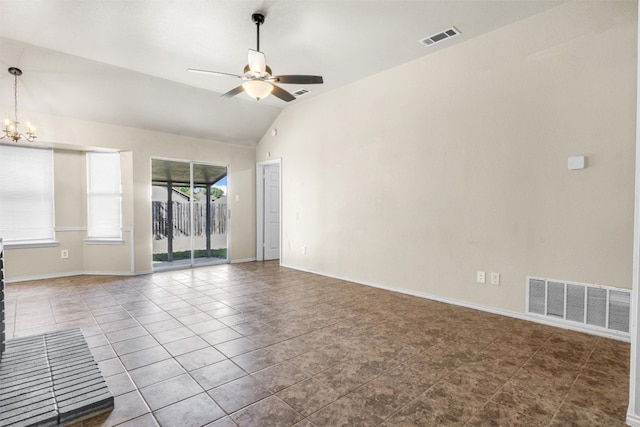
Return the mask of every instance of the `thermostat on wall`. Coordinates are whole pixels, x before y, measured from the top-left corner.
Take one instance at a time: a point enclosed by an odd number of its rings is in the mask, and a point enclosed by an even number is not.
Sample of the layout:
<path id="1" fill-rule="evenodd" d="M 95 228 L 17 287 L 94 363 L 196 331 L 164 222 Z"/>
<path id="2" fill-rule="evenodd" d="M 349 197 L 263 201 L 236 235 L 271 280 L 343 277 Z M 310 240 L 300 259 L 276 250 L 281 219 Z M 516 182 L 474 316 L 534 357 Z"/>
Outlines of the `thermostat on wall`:
<path id="1" fill-rule="evenodd" d="M 585 167 L 585 157 L 583 156 L 572 156 L 568 158 L 568 169 L 571 170 L 577 170 L 584 169 Z"/>

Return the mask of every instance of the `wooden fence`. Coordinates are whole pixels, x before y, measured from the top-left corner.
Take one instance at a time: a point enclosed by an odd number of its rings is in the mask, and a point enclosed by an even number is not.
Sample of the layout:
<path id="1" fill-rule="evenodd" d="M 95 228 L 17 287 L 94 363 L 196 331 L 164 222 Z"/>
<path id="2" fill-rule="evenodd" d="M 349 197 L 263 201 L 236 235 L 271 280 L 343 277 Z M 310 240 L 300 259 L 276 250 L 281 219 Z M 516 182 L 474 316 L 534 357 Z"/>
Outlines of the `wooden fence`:
<path id="1" fill-rule="evenodd" d="M 167 202 L 152 201 L 152 223 L 154 239 L 159 241 L 168 237 L 168 215 Z M 190 204 L 186 203 L 172 202 L 173 218 L 173 237 L 186 236 L 190 236 Z M 210 215 L 211 227 L 211 234 L 225 234 L 227 231 L 227 217 L 226 213 L 227 207 L 227 203 L 212 202 Z M 194 236 L 201 236 L 206 234 L 206 203 L 194 202 Z"/>

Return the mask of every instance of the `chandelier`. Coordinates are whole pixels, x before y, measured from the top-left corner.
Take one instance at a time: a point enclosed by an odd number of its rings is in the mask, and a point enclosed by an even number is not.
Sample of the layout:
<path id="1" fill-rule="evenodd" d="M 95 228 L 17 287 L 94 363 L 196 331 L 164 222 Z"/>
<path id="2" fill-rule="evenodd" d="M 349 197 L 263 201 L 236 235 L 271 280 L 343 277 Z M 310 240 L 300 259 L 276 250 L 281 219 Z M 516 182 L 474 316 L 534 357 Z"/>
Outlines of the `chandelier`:
<path id="1" fill-rule="evenodd" d="M 7 117 L 4 121 L 4 130 L 3 128 L 4 135 L 0 139 L 0 140 L 7 137 L 16 142 L 22 138 L 26 139 L 27 141 L 32 142 L 36 139 L 36 128 L 29 122 L 26 123 L 26 134 L 21 134 L 18 128 L 19 124 L 17 112 L 18 107 L 17 88 L 17 77 L 22 75 L 22 71 L 18 68 L 14 67 L 9 67 L 8 72 L 14 76 L 14 121 Z"/>

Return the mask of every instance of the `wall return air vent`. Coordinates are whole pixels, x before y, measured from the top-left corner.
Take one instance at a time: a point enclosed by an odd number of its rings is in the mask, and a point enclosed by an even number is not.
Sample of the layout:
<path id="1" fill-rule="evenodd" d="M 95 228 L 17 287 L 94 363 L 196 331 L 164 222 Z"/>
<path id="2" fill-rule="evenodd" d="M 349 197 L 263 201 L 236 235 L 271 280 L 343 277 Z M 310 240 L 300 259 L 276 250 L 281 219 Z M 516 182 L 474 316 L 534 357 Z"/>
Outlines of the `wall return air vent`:
<path id="1" fill-rule="evenodd" d="M 527 277 L 527 313 L 537 317 L 541 316 L 554 322 L 563 324 L 587 331 L 598 331 L 617 336 L 629 337 L 630 313 L 630 290 L 532 277 Z"/>
<path id="2" fill-rule="evenodd" d="M 427 46 L 431 46 L 437 43 L 451 38 L 456 36 L 460 34 L 460 32 L 455 26 L 438 33 L 420 40 L 419 40 L 423 45 Z"/>

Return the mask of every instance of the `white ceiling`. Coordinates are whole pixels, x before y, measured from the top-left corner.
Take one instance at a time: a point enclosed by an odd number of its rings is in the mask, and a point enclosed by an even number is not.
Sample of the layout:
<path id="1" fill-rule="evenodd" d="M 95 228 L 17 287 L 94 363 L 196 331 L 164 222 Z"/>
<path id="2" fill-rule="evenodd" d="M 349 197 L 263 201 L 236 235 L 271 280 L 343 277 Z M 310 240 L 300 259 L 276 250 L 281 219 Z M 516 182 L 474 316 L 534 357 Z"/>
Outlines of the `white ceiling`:
<path id="1" fill-rule="evenodd" d="M 282 109 L 354 81 L 435 52 L 559 5 L 568 0 L 432 0 L 428 1 L 304 0 L 259 1 L 167 0 L 0 0 L 0 114 L 13 115 L 13 77 L 5 70 L 12 65 L 24 70 L 18 88 L 19 110 L 59 115 L 255 146 Z M 261 29 L 261 48 L 275 74 L 311 74 L 324 76 L 325 84 L 305 86 L 313 92 L 288 104 L 273 97 L 257 102 L 242 94 L 230 99 L 218 97 L 239 84 L 236 79 L 187 73 L 185 68 L 199 68 L 241 74 L 249 48 L 256 48 L 256 31 L 250 15 L 256 11 L 265 12 L 266 20 Z M 452 26 L 459 28 L 461 35 L 431 47 L 425 47 L 417 41 Z M 296 85 L 281 85 L 291 93 L 303 87 Z"/>

